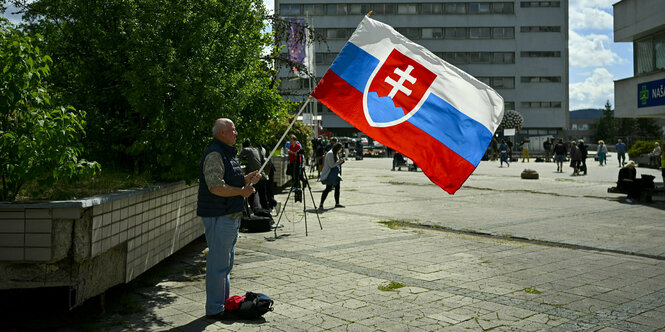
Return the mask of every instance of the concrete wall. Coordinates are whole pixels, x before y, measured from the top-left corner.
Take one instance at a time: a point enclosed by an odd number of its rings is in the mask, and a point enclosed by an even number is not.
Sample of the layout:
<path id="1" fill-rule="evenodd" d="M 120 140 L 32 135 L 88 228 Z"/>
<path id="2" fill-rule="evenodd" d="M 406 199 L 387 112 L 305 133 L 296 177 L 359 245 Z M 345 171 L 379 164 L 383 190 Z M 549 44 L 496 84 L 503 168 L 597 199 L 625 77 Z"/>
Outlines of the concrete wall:
<path id="1" fill-rule="evenodd" d="M 622 0 L 614 5 L 614 42 L 631 42 L 635 40 L 651 34 L 657 31 L 661 31 L 665 29 L 665 3 L 661 0 Z"/>
<path id="2" fill-rule="evenodd" d="M 76 305 L 91 297 L 99 294 L 114 285 L 130 281 L 203 234 L 203 226 L 196 214 L 197 185 L 188 185 L 181 182 L 147 189 L 123 191 L 107 195 L 96 196 L 81 200 L 27 204 L 0 204 L 0 289 L 69 286 L 76 292 L 72 305 Z"/>

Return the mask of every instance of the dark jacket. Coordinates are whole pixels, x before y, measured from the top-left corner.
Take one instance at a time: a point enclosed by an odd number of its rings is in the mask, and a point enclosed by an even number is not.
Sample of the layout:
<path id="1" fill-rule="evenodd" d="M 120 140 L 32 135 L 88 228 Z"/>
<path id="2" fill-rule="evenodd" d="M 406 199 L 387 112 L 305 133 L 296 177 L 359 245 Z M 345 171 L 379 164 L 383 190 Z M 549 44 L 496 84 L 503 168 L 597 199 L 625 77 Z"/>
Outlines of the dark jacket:
<path id="1" fill-rule="evenodd" d="M 226 184 L 235 187 L 243 187 L 245 184 L 245 180 L 240 163 L 236 156 L 237 152 L 235 148 L 228 145 L 214 138 L 213 143 L 208 147 L 204 154 L 200 164 L 199 186 L 197 206 L 197 215 L 204 217 L 216 217 L 243 211 L 243 196 L 223 197 L 215 195 L 209 191 L 203 172 L 203 167 L 206 156 L 213 152 L 217 152 L 221 154 L 225 169 L 223 178 Z"/>

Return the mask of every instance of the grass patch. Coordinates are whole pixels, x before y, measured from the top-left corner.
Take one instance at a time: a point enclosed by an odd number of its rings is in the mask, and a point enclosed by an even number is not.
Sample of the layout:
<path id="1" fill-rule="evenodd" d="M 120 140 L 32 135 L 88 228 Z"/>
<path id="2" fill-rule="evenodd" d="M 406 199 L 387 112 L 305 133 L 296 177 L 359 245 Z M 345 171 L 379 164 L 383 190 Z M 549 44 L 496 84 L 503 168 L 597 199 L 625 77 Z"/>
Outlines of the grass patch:
<path id="1" fill-rule="evenodd" d="M 386 226 L 391 229 L 402 229 L 413 223 L 405 220 L 394 219 L 390 219 L 392 220 L 382 221 L 377 222 Z"/>
<path id="2" fill-rule="evenodd" d="M 396 291 L 397 289 L 405 287 L 404 286 L 404 284 L 399 283 L 392 281 L 389 284 L 385 285 L 379 285 L 378 288 L 379 290 L 384 291 Z"/>
<path id="3" fill-rule="evenodd" d="M 523 291 L 530 294 L 541 294 L 542 292 L 538 290 L 533 287 L 527 287 L 529 288 L 525 288 Z"/>
<path id="4" fill-rule="evenodd" d="M 154 184 L 148 175 L 138 175 L 131 173 L 120 171 L 106 169 L 93 176 L 70 179 L 61 179 L 49 186 L 41 186 L 35 181 L 26 184 L 17 197 L 17 201 L 26 200 L 65 200 L 76 199 L 114 192 L 122 189 L 139 188 L 144 188 L 149 187 Z"/>
<path id="5" fill-rule="evenodd" d="M 484 260 L 479 263 L 484 264 L 488 264 L 492 262 L 489 260 Z"/>

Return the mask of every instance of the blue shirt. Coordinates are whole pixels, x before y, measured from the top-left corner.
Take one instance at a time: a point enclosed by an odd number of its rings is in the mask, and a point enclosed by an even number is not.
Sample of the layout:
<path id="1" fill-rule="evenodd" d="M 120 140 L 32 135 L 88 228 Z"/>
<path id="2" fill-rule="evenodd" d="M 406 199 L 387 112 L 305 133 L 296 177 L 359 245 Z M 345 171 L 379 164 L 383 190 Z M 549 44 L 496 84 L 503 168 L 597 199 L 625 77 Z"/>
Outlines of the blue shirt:
<path id="1" fill-rule="evenodd" d="M 617 143 L 616 146 L 617 153 L 622 154 L 624 154 L 626 151 L 626 147 L 625 143 L 621 142 L 623 143 Z"/>

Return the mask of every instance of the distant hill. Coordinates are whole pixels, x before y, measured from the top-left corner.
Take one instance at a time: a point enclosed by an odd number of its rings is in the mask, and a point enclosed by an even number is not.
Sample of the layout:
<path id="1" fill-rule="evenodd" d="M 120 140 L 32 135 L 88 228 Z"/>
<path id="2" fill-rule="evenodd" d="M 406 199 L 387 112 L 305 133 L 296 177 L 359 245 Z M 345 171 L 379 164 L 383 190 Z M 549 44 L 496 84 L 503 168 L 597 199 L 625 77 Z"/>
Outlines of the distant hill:
<path id="1" fill-rule="evenodd" d="M 579 109 L 581 110 L 577 110 L 571 111 L 569 113 L 569 118 L 572 119 L 600 119 L 603 115 L 603 109 Z"/>

